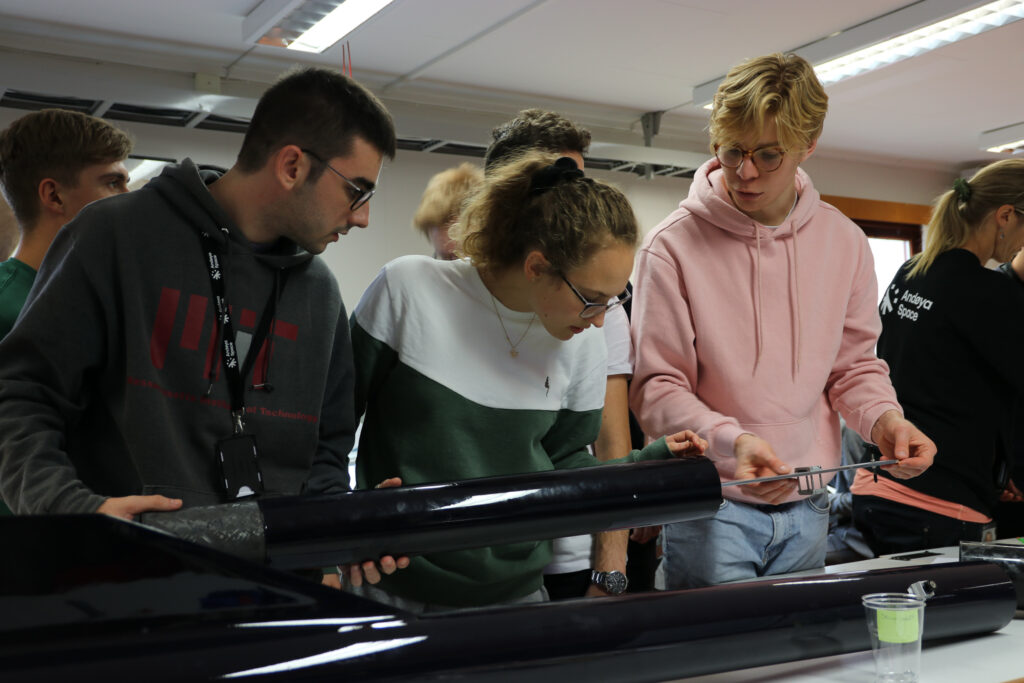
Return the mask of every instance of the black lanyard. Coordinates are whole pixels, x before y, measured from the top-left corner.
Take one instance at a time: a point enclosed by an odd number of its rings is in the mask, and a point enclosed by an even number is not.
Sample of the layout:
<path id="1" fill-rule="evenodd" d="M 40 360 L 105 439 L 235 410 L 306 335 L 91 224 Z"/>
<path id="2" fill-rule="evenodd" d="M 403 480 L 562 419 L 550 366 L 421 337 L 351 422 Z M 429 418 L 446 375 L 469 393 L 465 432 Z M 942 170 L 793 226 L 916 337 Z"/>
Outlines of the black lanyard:
<path id="1" fill-rule="evenodd" d="M 226 297 L 225 271 L 221 262 L 224 254 L 218 254 L 211 248 L 207 248 L 212 242 L 212 238 L 204 231 L 207 266 L 217 314 L 217 323 L 224 329 L 221 338 L 221 355 L 231 400 L 231 411 L 235 434 L 241 434 L 244 429 L 244 400 L 245 384 L 244 379 L 249 373 L 269 332 L 276 308 L 277 299 L 283 286 L 283 281 L 279 285 L 275 275 L 275 285 L 268 298 L 254 334 L 244 361 L 240 364 L 236 347 L 236 338 L 231 316 L 231 307 Z"/>

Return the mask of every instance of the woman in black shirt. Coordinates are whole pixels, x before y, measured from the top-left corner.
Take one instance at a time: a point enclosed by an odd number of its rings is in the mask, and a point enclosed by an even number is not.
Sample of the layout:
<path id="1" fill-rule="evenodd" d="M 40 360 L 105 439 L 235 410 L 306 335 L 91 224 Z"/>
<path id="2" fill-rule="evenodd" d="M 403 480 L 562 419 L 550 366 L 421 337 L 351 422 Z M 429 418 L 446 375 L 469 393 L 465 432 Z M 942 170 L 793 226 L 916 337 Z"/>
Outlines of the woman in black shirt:
<path id="1" fill-rule="evenodd" d="M 855 522 L 876 554 L 958 544 L 959 540 L 982 540 L 991 527 L 993 509 L 1001 494 L 1008 489 L 1014 431 L 1024 391 L 1024 365 L 1020 358 L 1020 345 L 1024 337 L 1024 288 L 1003 274 L 984 267 L 989 260 L 1007 261 L 1018 278 L 1024 275 L 1024 255 L 1013 258 L 1024 242 L 1024 159 L 1011 159 L 982 168 L 970 181 L 959 179 L 938 199 L 928 228 L 926 249 L 902 266 L 880 302 L 883 330 L 878 343 L 878 356 L 888 362 L 894 387 L 907 418 L 935 441 L 938 450 L 933 467 L 917 478 L 896 481 L 879 468 L 877 477 L 862 469 L 853 483 Z"/>

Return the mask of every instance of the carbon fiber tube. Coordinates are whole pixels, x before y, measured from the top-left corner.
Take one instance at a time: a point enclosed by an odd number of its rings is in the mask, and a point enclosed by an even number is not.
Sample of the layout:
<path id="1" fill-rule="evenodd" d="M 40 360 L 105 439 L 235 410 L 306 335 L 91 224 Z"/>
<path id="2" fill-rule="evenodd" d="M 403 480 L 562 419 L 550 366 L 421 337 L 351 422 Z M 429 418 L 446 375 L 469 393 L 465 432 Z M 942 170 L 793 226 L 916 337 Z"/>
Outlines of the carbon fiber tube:
<path id="1" fill-rule="evenodd" d="M 196 543 L 253 561 L 264 563 L 266 557 L 265 534 L 262 514 L 256 500 L 212 506 L 204 506 L 189 508 L 171 513 L 148 512 L 140 515 L 138 521 L 144 525 Z"/>
<path id="2" fill-rule="evenodd" d="M 558 683 L 568 680 L 615 682 L 657 681 L 867 650 L 870 644 L 860 597 L 866 593 L 906 591 L 910 585 L 928 580 L 936 588 L 925 609 L 924 640 L 972 636 L 999 630 L 1012 619 L 1016 605 L 1014 587 L 1001 567 L 983 562 L 937 564 L 864 572 L 778 578 L 689 590 L 460 611 L 418 616 L 132 524 L 102 515 L 0 517 L 0 536 L 14 561 L 0 564 L 0 678 L 4 681 L 122 680 L 128 673 L 151 683 L 212 680 L 299 681 L 452 681 Z M 1006 650 L 1006 639 L 995 639 L 989 650 Z"/>
<path id="3" fill-rule="evenodd" d="M 1018 609 L 1024 609 L 1024 546 L 1017 543 L 977 542 L 961 541 L 959 545 L 959 555 L 961 561 L 987 561 L 1001 566 L 1007 573 L 1016 588 Z"/>
<path id="4" fill-rule="evenodd" d="M 717 470 L 707 458 L 683 458 L 666 461 L 626 464 L 466 480 L 444 484 L 411 486 L 331 495 L 272 498 L 229 506 L 210 506 L 169 513 L 147 513 L 139 521 L 183 538 L 281 568 L 316 567 L 377 558 L 385 554 L 410 555 L 491 545 L 498 539 L 503 543 L 553 538 L 701 518 L 715 514 L 722 500 Z"/>

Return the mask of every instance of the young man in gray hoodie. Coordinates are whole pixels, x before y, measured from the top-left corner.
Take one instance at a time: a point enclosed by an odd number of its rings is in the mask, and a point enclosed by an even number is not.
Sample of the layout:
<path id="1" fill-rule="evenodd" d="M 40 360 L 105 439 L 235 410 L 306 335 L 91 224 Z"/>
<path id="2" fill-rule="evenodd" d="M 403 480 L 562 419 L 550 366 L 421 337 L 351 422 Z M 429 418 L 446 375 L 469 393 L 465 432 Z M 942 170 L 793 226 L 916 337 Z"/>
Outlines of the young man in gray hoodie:
<path id="1" fill-rule="evenodd" d="M 140 190 L 87 206 L 57 238 L 42 264 L 19 324 L 0 344 L 0 493 L 17 514 L 101 512 L 131 520 L 140 513 L 232 501 L 260 491 L 266 496 L 348 490 L 347 457 L 354 439 L 353 372 L 347 317 L 335 279 L 317 255 L 352 228 L 368 225 L 369 204 L 384 156 L 393 158 L 397 144 L 391 115 L 368 90 L 333 70 L 308 69 L 286 76 L 267 91 L 258 104 L 235 165 L 223 175 L 201 171 L 187 158 Z"/>

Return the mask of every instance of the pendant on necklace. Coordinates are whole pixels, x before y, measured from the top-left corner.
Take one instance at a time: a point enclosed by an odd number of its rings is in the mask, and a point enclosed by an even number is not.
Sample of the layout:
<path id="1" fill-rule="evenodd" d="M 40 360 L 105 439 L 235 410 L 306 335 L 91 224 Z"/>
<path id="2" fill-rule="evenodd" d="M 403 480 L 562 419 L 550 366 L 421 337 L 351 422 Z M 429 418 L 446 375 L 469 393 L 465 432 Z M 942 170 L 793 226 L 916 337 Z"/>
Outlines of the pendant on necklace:
<path id="1" fill-rule="evenodd" d="M 515 358 L 520 354 L 517 353 L 519 352 L 514 349 L 510 349 L 509 353 L 510 357 Z"/>

